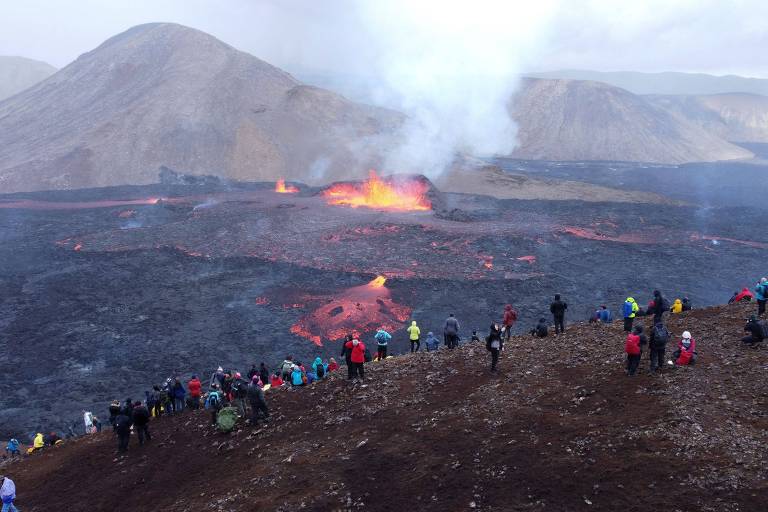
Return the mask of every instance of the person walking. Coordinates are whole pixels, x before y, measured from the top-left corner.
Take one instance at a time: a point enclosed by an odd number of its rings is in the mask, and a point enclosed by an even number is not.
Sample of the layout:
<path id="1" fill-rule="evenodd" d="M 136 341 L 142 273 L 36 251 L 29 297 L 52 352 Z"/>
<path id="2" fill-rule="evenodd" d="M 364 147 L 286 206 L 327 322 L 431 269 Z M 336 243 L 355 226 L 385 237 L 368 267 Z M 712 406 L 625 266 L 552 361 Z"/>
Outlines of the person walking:
<path id="1" fill-rule="evenodd" d="M 768 299 L 768 278 L 762 277 L 760 281 L 754 289 L 755 293 L 755 297 L 758 305 L 758 309 L 757 316 L 761 316 L 765 314 L 766 310 L 766 302 Z"/>
<path id="2" fill-rule="evenodd" d="M 213 426 L 216 426 L 217 422 L 218 412 L 223 408 L 223 393 L 220 391 L 218 383 L 213 383 L 206 399 L 205 403 L 205 407 L 211 411 L 211 421 Z"/>
<path id="3" fill-rule="evenodd" d="M 266 421 L 269 417 L 269 411 L 267 406 L 263 389 L 259 384 L 259 376 L 255 374 L 247 388 L 247 396 L 251 411 L 250 423 L 253 426 L 257 425 L 260 415 L 262 415 Z"/>
<path id="4" fill-rule="evenodd" d="M 376 333 L 374 337 L 377 343 L 377 359 L 380 361 L 386 359 L 387 355 L 388 344 L 392 337 L 383 327 L 380 327 Z"/>
<path id="5" fill-rule="evenodd" d="M 491 372 L 496 372 L 500 353 L 503 348 L 503 342 L 500 327 L 496 324 L 491 324 L 489 334 L 486 338 L 486 349 L 491 353 Z"/>
<path id="6" fill-rule="evenodd" d="M 650 372 L 653 373 L 659 371 L 663 366 L 666 346 L 670 338 L 670 334 L 661 320 L 655 323 L 651 333 L 649 342 L 650 364 Z"/>
<path id="7" fill-rule="evenodd" d="M 452 312 L 446 320 L 444 327 L 444 342 L 446 346 L 450 349 L 456 348 L 458 346 L 458 342 L 460 329 L 460 325 L 458 321 Z"/>
<path id="8" fill-rule="evenodd" d="M 14 502 L 16 498 L 16 487 L 14 482 L 10 478 L 0 475 L 0 499 L 2 502 L 2 512 L 18 512 L 18 509 L 15 507 Z"/>
<path id="9" fill-rule="evenodd" d="M 353 368 L 351 379 L 359 377 L 361 381 L 364 380 L 365 347 L 364 343 L 355 338 L 351 339 L 353 340 L 347 342 L 345 345 L 350 352 L 350 358 Z"/>
<path id="10" fill-rule="evenodd" d="M 502 323 L 503 327 L 504 341 L 507 342 L 509 341 L 511 335 L 511 331 L 514 325 L 518 318 L 518 314 L 511 304 L 507 304 L 504 308 L 503 319 Z"/>
<path id="11" fill-rule="evenodd" d="M 624 331 L 628 333 L 632 331 L 633 322 L 639 309 L 638 305 L 633 297 L 627 297 L 622 307 L 622 312 L 624 319 Z"/>
<path id="12" fill-rule="evenodd" d="M 560 294 L 556 294 L 553 301 L 550 306 L 550 311 L 553 315 L 555 326 L 555 334 L 561 333 L 560 334 L 564 333 L 564 319 L 565 313 L 568 307 L 567 303 L 561 300 Z"/>
<path id="13" fill-rule="evenodd" d="M 417 324 L 416 320 L 412 320 L 411 325 L 407 329 L 408 335 L 409 333 L 410 349 L 411 353 L 418 352 L 420 347 L 420 329 Z"/>
<path id="14" fill-rule="evenodd" d="M 148 408 L 140 402 L 136 402 L 133 409 L 133 414 L 132 418 L 133 424 L 138 440 L 140 446 L 143 446 L 145 439 L 147 441 L 151 441 L 151 436 L 148 427 L 150 419 L 150 414 Z"/>

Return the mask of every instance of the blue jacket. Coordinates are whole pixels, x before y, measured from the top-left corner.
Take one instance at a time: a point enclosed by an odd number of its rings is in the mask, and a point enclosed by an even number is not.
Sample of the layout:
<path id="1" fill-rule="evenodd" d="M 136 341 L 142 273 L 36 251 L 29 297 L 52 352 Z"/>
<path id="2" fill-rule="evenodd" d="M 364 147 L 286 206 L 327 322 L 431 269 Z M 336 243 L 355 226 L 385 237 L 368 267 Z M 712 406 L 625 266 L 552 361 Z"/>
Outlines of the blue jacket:
<path id="1" fill-rule="evenodd" d="M 296 367 L 291 374 L 291 381 L 293 385 L 301 385 L 303 384 L 302 373 L 301 369 L 298 367 Z"/>
<path id="2" fill-rule="evenodd" d="M 378 345 L 386 346 L 392 337 L 386 330 L 379 329 L 374 337 Z"/>
<path id="3" fill-rule="evenodd" d="M 759 284 L 754 288 L 756 300 L 768 300 L 768 281 L 767 283 Z"/>
<path id="4" fill-rule="evenodd" d="M 425 341 L 427 351 L 434 351 L 439 349 L 439 345 L 440 343 L 438 339 L 434 335 L 432 332 L 429 332 Z"/>
<path id="5" fill-rule="evenodd" d="M 174 397 L 178 399 L 184 399 L 186 392 L 183 386 L 184 385 L 175 386 L 174 384 L 173 393 Z"/>
<path id="6" fill-rule="evenodd" d="M 607 309 L 600 309 L 597 313 L 597 318 L 603 323 L 612 323 L 613 321 L 613 317 L 611 311 Z M 630 308 L 631 310 L 631 305 Z"/>

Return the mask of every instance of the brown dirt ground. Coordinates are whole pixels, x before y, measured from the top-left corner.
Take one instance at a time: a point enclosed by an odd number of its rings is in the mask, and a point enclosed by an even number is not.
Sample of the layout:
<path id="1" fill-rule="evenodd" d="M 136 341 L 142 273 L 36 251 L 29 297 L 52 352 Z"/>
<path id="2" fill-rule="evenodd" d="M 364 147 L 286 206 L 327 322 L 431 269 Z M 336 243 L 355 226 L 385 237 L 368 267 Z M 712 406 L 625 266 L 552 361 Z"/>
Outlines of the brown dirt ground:
<path id="1" fill-rule="evenodd" d="M 214 432 L 208 425 L 208 413 L 189 413 L 152 422 L 153 443 L 140 449 L 133 438 L 128 456 L 116 457 L 114 439 L 110 431 L 71 442 L 2 468 L 18 484 L 18 505 L 25 511 L 263 511 L 390 510 L 613 511 L 765 511 L 768 506 L 766 439 L 768 393 L 764 378 L 768 363 L 767 350 L 742 347 L 738 341 L 745 316 L 753 306 L 740 305 L 699 310 L 676 316 L 670 323 L 674 337 L 689 329 L 697 340 L 700 359 L 695 368 L 666 368 L 662 375 L 647 376 L 648 362 L 644 355 L 640 375 L 631 378 L 624 375 L 622 326 L 573 325 L 567 334 L 538 341 L 528 337 L 515 337 L 503 353 L 499 374 L 490 374 L 485 347 L 469 344 L 457 350 L 393 358 L 368 365 L 366 385 L 349 384 L 339 377 L 299 390 L 280 390 L 267 394 L 274 417 L 267 427 L 255 430 L 245 426 L 230 435 Z"/>

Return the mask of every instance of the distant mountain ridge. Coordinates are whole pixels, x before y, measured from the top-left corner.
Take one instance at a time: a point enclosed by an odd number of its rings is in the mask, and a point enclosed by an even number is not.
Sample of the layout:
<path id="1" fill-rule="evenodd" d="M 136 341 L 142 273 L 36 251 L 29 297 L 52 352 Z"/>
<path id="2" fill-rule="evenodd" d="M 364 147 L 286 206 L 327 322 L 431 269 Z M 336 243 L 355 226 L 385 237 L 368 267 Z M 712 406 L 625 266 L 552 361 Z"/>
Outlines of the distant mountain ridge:
<path id="1" fill-rule="evenodd" d="M 47 78 L 58 70 L 56 68 L 44 62 L 17 56 L 0 56 L 0 101 L 22 91 Z"/>
<path id="2" fill-rule="evenodd" d="M 654 73 L 635 72 L 631 71 L 607 72 L 585 70 L 558 70 L 554 71 L 525 73 L 525 76 L 536 78 L 582 80 L 599 81 L 625 89 L 636 94 L 645 95 L 651 94 L 658 95 L 708 95 L 726 93 L 744 93 L 768 95 L 768 79 L 752 78 L 733 75 L 717 76 L 700 73 L 666 72 Z"/>

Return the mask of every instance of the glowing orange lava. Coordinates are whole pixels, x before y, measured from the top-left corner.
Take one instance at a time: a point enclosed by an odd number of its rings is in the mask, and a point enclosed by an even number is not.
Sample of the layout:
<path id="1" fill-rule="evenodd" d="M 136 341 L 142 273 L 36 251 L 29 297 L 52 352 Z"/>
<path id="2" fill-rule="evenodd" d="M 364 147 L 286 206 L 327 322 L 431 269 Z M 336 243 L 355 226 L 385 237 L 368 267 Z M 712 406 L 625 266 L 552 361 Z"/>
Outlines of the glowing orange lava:
<path id="1" fill-rule="evenodd" d="M 275 187 L 275 192 L 280 193 L 295 193 L 300 192 L 298 188 L 292 185 L 286 185 L 285 180 L 281 178 L 277 180 Z"/>
<path id="2" fill-rule="evenodd" d="M 368 287 L 373 288 L 383 288 L 386 281 L 386 278 L 383 276 L 377 276 L 376 278 L 367 284 Z"/>
<path id="3" fill-rule="evenodd" d="M 369 174 L 369 179 L 361 184 L 352 184 L 346 183 L 334 185 L 322 193 L 327 199 L 329 204 L 350 206 L 354 208 L 362 206 L 371 208 L 402 211 L 422 211 L 431 209 L 431 203 L 426 196 L 428 189 L 428 184 L 423 182 L 411 179 L 403 180 L 385 180 L 379 177 L 372 169 Z"/>

